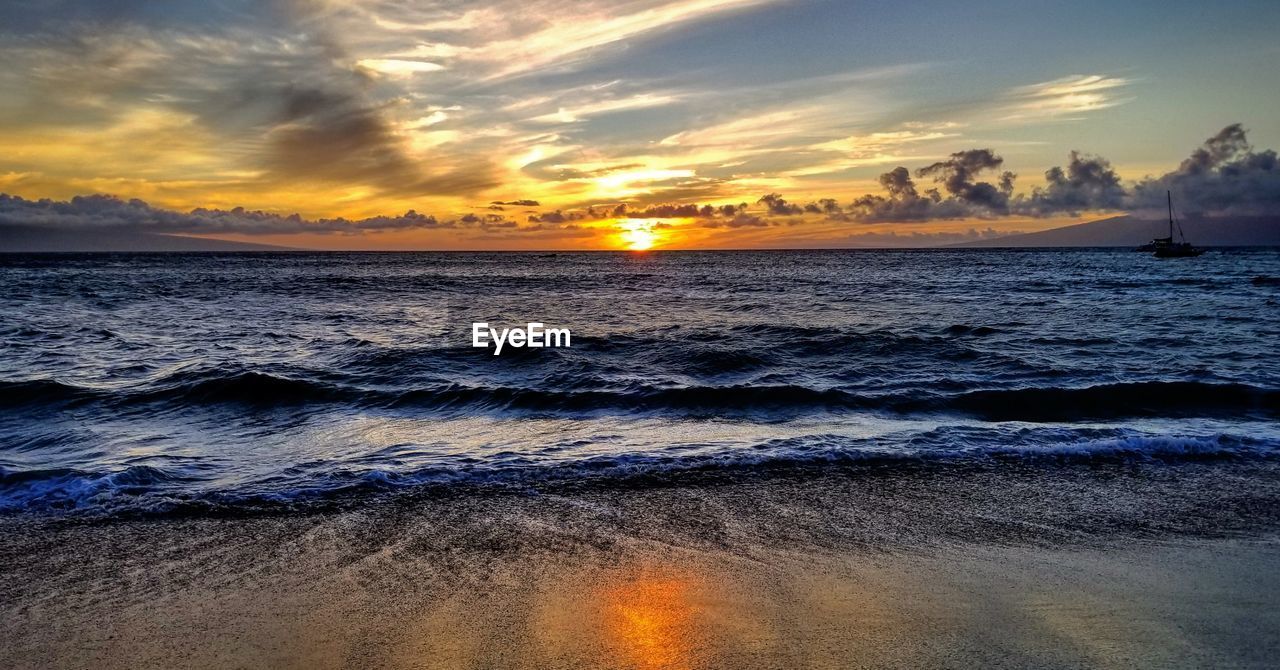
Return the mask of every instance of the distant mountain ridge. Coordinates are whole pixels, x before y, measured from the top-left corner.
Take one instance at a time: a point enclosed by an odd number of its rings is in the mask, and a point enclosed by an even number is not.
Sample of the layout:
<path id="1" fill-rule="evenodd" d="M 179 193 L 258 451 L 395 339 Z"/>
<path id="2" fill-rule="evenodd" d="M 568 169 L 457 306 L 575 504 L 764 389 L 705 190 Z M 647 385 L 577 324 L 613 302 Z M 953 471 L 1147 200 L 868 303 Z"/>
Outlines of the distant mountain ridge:
<path id="1" fill-rule="evenodd" d="M 289 247 L 172 235 L 118 231 L 54 230 L 37 226 L 0 225 L 0 252 L 162 252 L 221 251 L 290 251 Z"/>
<path id="2" fill-rule="evenodd" d="M 1168 234 L 1168 220 L 1140 219 L 1129 214 L 1032 233 L 1012 235 L 957 244 L 948 246 L 972 248 L 1028 247 L 1135 247 Z M 1188 241 L 1198 246 L 1280 246 L 1280 216 L 1270 217 L 1235 217 L 1191 218 L 1181 221 L 1181 227 Z"/>

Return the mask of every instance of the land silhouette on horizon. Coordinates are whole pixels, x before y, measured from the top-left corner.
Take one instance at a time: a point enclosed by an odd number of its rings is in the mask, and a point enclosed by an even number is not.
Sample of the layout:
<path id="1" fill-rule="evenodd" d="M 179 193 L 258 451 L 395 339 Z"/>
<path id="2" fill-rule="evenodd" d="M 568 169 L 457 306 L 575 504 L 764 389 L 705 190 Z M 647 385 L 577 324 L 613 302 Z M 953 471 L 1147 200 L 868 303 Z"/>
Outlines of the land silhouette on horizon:
<path id="1" fill-rule="evenodd" d="M 38 226 L 0 226 L 0 253 L 83 252 L 225 252 L 248 251 L 288 251 L 297 249 L 282 246 L 178 235 L 115 230 L 96 231 L 51 229 Z"/>
<path id="2" fill-rule="evenodd" d="M 957 248 L 1093 247 L 1135 247 L 1156 238 L 1167 235 L 1168 227 L 1167 221 L 1128 215 L 1120 215 L 1112 217 L 1035 232 L 1008 235 L 950 245 Z M 1188 240 L 1200 246 L 1216 247 L 1233 246 L 1280 246 L 1280 216 L 1272 217 L 1253 216 L 1249 217 L 1190 217 L 1179 222 L 1182 232 Z"/>
<path id="3" fill-rule="evenodd" d="M 98 231 L 73 231 L 43 228 L 38 226 L 0 226 L 0 253 L 83 252 L 227 252 L 256 251 L 309 251 L 305 248 L 177 235 L 116 230 Z M 1125 214 L 1030 233 L 1015 233 L 955 244 L 937 245 L 921 245 L 917 248 L 945 248 L 1135 247 L 1167 234 L 1167 221 Z M 1179 221 L 1183 234 L 1196 245 L 1207 247 L 1261 247 L 1280 246 L 1280 216 L 1193 217 Z"/>

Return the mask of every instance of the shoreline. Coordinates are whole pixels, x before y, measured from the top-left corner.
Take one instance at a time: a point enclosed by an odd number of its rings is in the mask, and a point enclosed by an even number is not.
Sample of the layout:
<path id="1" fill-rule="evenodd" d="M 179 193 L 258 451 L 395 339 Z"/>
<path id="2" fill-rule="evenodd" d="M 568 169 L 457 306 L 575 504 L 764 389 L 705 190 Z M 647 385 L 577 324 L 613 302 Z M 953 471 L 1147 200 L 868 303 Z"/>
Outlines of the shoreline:
<path id="1" fill-rule="evenodd" d="M 1265 461 L 860 473 L 837 469 L 817 476 L 765 475 L 727 482 L 625 489 L 443 497 L 393 496 L 343 510 L 240 517 L 87 521 L 29 516 L 0 518 L 0 608 L 7 613 L 0 627 L 0 664 L 9 667 L 684 667 L 1107 666 L 1224 665 L 1263 667 L 1280 644 L 1280 614 L 1268 605 L 1280 599 L 1280 465 Z"/>

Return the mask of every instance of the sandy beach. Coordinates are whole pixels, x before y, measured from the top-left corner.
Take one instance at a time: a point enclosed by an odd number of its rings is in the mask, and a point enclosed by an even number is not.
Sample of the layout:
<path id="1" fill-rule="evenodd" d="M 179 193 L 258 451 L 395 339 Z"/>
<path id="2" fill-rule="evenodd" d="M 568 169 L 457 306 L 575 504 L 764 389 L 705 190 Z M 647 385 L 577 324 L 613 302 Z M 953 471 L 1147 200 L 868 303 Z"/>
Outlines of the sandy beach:
<path id="1" fill-rule="evenodd" d="M 792 667 L 1267 667 L 1280 649 L 1280 542 L 1276 534 L 1278 485 L 1260 494 L 1256 481 L 1276 475 L 1271 463 L 1203 464 L 1069 468 L 1052 472 L 971 471 L 778 473 L 728 483 L 700 482 L 652 488 L 398 497 L 320 513 L 247 517 L 93 521 L 5 518 L 0 665 L 7 667 L 394 667 L 417 668 L 492 667 L 763 668 Z"/>

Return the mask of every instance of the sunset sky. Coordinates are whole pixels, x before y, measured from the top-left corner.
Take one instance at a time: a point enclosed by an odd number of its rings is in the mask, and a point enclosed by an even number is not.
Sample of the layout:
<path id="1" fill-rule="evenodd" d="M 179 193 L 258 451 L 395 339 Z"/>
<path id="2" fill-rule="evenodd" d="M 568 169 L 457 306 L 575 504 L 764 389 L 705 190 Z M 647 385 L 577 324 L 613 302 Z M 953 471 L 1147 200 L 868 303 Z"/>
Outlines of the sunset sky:
<path id="1" fill-rule="evenodd" d="M 1213 170 L 1231 160 L 1265 164 L 1265 148 L 1280 145 L 1280 2 L 938 2 L 898 3 L 782 0 L 384 1 L 120 1 L 0 0 L 0 194 L 0 222 L 63 226 L 128 226 L 320 248 L 586 248 L 812 246 L 893 246 L 951 242 L 999 232 L 1040 229 L 1140 206 L 1136 181 L 1171 175 L 1198 146 L 1221 131 Z M 1123 185 L 1083 180 L 1105 165 Z M 1068 174 L 1056 192 L 1044 173 L 1056 165 Z"/>

